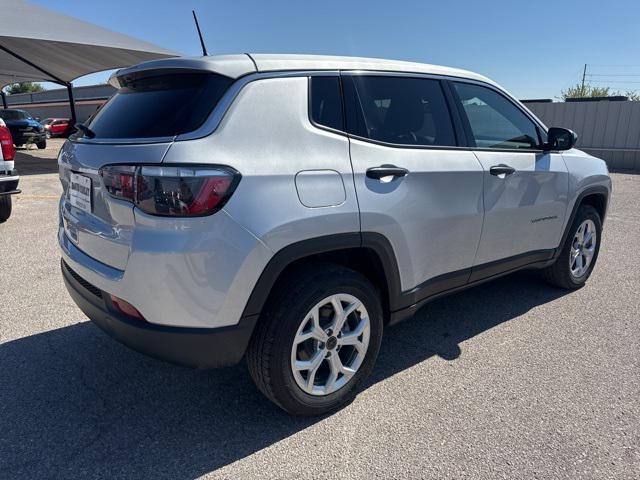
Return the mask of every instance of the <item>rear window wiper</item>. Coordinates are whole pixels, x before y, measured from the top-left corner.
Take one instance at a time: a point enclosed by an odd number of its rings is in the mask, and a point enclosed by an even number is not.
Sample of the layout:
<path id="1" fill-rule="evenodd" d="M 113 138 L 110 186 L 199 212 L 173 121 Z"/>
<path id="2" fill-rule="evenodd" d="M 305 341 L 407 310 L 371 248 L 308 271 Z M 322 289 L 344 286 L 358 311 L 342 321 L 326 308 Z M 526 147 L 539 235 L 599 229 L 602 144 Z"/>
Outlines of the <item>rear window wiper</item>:
<path id="1" fill-rule="evenodd" d="M 84 124 L 80 123 L 75 124 L 75 128 L 81 131 L 85 137 L 89 138 L 93 138 L 96 136 L 95 132 L 88 127 Z"/>

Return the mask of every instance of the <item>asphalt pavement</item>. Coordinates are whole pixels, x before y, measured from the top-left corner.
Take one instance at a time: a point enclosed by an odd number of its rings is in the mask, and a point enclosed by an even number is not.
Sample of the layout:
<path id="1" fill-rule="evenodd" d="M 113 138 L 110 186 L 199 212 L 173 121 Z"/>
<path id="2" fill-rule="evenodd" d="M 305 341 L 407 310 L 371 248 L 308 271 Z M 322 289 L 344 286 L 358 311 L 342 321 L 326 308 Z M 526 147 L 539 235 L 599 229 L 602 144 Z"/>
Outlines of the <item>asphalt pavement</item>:
<path id="1" fill-rule="evenodd" d="M 199 371 L 177 367 L 142 356 L 113 341 L 89 322 L 68 296 L 61 279 L 56 238 L 59 186 L 55 156 L 61 140 L 53 140 L 46 151 L 20 151 L 17 161 L 23 193 L 15 199 L 13 216 L 0 230 L 0 478 L 139 478 L 143 479 L 244 478 L 559 478 L 640 479 L 640 174 L 613 174 L 614 193 L 598 263 L 586 288 L 570 293 L 547 286 L 534 272 L 522 272 L 437 301 L 422 309 L 414 318 L 387 330 L 373 378 L 352 404 L 332 415 L 314 419 L 291 418 L 263 398 L 255 389 L 244 364 L 223 370 Z"/>

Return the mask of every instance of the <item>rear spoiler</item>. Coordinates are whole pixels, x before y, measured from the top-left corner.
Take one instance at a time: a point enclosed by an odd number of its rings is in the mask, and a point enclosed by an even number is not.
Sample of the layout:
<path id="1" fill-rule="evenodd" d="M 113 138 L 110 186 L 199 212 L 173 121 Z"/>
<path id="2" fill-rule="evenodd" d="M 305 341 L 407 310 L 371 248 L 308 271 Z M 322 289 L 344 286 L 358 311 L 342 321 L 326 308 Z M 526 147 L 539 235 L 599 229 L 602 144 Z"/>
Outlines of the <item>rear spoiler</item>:
<path id="1" fill-rule="evenodd" d="M 109 84 L 116 88 L 119 88 L 132 80 L 161 74 L 207 72 L 216 73 L 234 79 L 256 71 L 255 66 L 249 55 L 226 55 L 190 58 L 184 57 L 154 60 L 118 70 L 109 77 Z"/>

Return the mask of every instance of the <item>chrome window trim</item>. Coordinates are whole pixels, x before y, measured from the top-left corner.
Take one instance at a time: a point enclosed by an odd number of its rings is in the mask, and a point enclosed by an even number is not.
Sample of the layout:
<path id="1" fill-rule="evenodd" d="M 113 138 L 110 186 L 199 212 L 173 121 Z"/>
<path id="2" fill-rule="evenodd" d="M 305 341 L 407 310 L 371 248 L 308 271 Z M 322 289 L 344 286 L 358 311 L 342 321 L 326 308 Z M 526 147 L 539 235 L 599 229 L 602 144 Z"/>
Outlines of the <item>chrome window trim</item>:
<path id="1" fill-rule="evenodd" d="M 403 72 L 389 72 L 368 70 L 346 71 L 341 71 L 341 75 L 356 75 L 389 76 L 398 76 L 420 78 L 425 78 L 455 82 L 461 82 L 474 84 L 491 89 L 504 97 L 523 113 L 537 126 L 543 129 L 546 134 L 548 128 L 516 99 L 506 91 L 494 84 L 464 77 L 459 77 L 447 75 L 419 73 Z"/>
<path id="2" fill-rule="evenodd" d="M 465 77 L 447 76 L 443 75 L 411 72 L 404 72 L 377 70 L 335 70 L 299 70 L 254 72 L 238 78 L 225 93 L 212 113 L 200 128 L 191 132 L 179 135 L 175 139 L 175 141 L 193 140 L 205 137 L 215 132 L 233 102 L 242 89 L 248 84 L 254 81 L 273 78 L 285 78 L 319 76 L 362 75 L 395 76 L 433 79 L 438 80 L 465 80 Z M 317 127 L 324 130 L 341 135 L 352 136 L 344 132 Z M 483 85 L 492 86 L 484 82 L 478 82 Z M 452 147 L 456 148 L 468 148 L 466 147 Z"/>
<path id="3" fill-rule="evenodd" d="M 134 144 L 136 145 L 145 144 L 172 143 L 176 138 L 176 136 L 154 137 L 130 138 L 93 138 L 89 139 L 85 137 L 78 137 L 72 136 L 68 138 L 72 143 L 91 144 L 95 144 L 102 145 L 106 144 L 117 145 L 129 145 Z"/>
<path id="4" fill-rule="evenodd" d="M 287 71 L 276 71 L 254 72 L 247 74 L 236 79 L 222 97 L 210 115 L 200 127 L 193 131 L 175 136 L 116 139 L 103 138 L 97 139 L 89 139 L 82 137 L 69 139 L 73 142 L 92 144 L 147 144 L 194 140 L 206 137 L 214 133 L 217 129 L 236 98 L 245 86 L 254 81 L 275 78 L 286 78 L 320 76 L 362 75 L 377 76 L 391 76 L 415 78 L 423 78 L 439 80 L 472 83 L 488 88 L 503 96 L 513 104 L 535 124 L 546 133 L 548 129 L 512 96 L 498 86 L 483 81 L 450 75 L 413 72 L 405 72 L 378 70 L 289 70 Z M 316 125 L 312 123 L 313 127 L 336 134 L 383 146 L 388 146 L 394 148 L 404 148 L 436 150 L 474 150 L 528 153 L 535 152 L 542 152 L 542 150 L 498 149 L 463 146 L 432 146 L 395 144 L 368 139 L 337 130 Z"/>

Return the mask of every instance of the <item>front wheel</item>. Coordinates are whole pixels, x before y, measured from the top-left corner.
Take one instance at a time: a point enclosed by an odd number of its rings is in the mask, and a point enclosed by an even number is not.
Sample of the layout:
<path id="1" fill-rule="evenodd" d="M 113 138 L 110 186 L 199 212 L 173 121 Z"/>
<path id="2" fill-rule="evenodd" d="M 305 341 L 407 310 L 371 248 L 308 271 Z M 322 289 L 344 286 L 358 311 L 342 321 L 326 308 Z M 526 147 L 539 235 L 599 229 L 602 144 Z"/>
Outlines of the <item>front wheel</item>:
<path id="1" fill-rule="evenodd" d="M 0 223 L 4 223 L 10 217 L 12 210 L 12 204 L 11 195 L 0 195 Z"/>
<path id="2" fill-rule="evenodd" d="M 46 139 L 41 141 L 36 144 L 38 149 L 45 149 L 47 144 Z"/>
<path id="3" fill-rule="evenodd" d="M 377 291 L 365 277 L 354 271 L 336 265 L 318 264 L 299 271 L 278 286 L 278 291 L 271 300 L 253 335 L 247 354 L 249 370 L 257 386 L 264 395 L 290 414 L 307 416 L 324 414 L 339 408 L 351 400 L 371 372 L 380 348 L 383 326 L 382 310 Z"/>
<path id="4" fill-rule="evenodd" d="M 583 286 L 593 271 L 599 252 L 602 228 L 602 222 L 599 214 L 596 209 L 589 205 L 581 205 L 571 226 L 569 233 L 560 253 L 554 264 L 543 270 L 544 277 L 552 284 L 562 288 L 571 289 L 576 289 Z"/>

